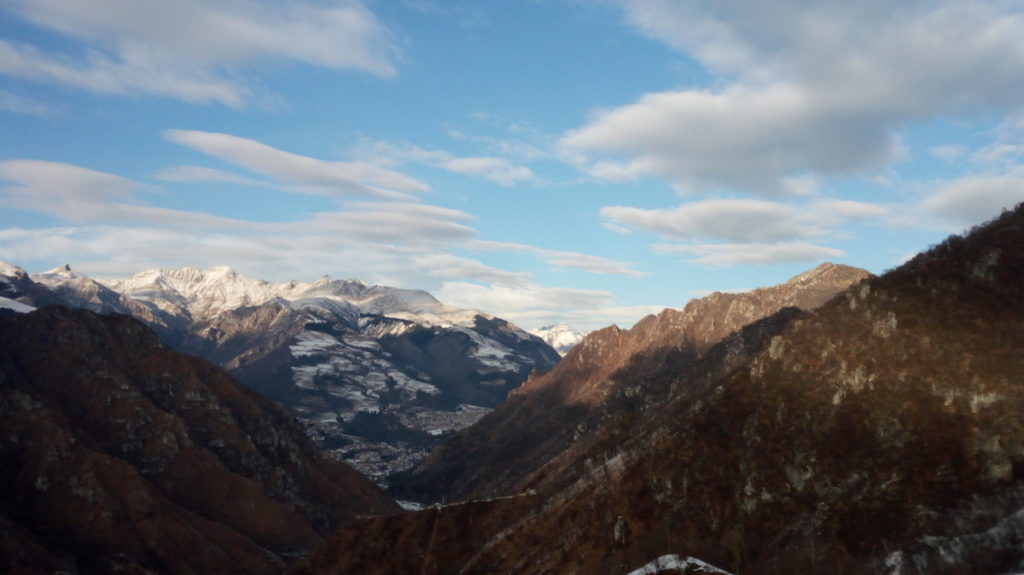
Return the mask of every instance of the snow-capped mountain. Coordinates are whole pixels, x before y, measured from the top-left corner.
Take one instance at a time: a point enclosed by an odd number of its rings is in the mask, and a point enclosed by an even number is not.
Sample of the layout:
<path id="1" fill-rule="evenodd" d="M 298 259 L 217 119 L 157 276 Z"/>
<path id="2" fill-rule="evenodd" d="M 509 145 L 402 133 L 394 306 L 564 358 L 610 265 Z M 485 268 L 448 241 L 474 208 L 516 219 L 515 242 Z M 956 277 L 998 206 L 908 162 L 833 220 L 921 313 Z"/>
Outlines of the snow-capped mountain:
<path id="1" fill-rule="evenodd" d="M 577 332 L 566 324 L 562 323 L 554 325 L 545 326 L 538 329 L 530 330 L 530 333 L 540 338 L 557 351 L 563 356 L 583 339 L 586 334 Z"/>
<path id="2" fill-rule="evenodd" d="M 548 370 L 559 360 L 558 354 L 540 339 L 499 318 L 479 312 L 446 306 L 424 291 L 369 285 L 358 280 L 335 280 L 327 276 L 312 282 L 275 283 L 244 276 L 227 267 L 146 270 L 126 279 L 100 282 L 64 266 L 39 274 L 27 274 L 6 263 L 0 268 L 1 296 L 23 306 L 55 303 L 105 313 L 128 313 L 148 324 L 169 346 L 210 360 L 251 386 L 291 408 L 323 446 L 339 450 L 339 455 L 368 474 L 380 477 L 411 465 L 425 456 L 438 437 L 470 425 L 524 381 L 533 370 Z"/>

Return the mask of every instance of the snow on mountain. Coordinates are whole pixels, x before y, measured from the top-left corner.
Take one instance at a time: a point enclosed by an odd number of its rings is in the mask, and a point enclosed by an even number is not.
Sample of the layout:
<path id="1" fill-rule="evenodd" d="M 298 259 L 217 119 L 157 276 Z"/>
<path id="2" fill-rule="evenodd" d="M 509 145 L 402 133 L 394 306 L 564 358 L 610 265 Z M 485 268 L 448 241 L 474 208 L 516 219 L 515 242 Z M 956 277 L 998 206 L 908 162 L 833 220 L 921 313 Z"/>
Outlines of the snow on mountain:
<path id="1" fill-rule="evenodd" d="M 530 330 L 530 333 L 540 338 L 557 351 L 563 356 L 583 339 L 586 334 L 579 333 L 566 324 L 563 323 L 555 325 L 542 327 L 538 329 Z"/>
<path id="2" fill-rule="evenodd" d="M 9 283 L 10 280 L 18 277 L 27 275 L 26 272 L 19 267 L 0 260 L 0 282 Z"/>
<path id="3" fill-rule="evenodd" d="M 8 298 L 0 296 L 0 309 L 6 309 L 11 310 L 17 313 L 27 313 L 35 310 L 36 308 Z"/>
<path id="4" fill-rule="evenodd" d="M 72 269 L 66 264 L 42 273 L 32 274 L 28 276 L 34 282 L 47 288 L 60 297 L 70 306 L 83 308 L 100 313 L 130 313 L 121 300 L 120 295 L 94 280 Z"/>
<path id="5" fill-rule="evenodd" d="M 418 462 L 440 438 L 437 431 L 450 432 L 471 425 L 535 371 L 551 369 L 559 355 L 541 340 L 499 318 L 476 311 L 447 307 L 425 291 L 370 285 L 358 280 L 336 280 L 326 275 L 312 282 L 275 283 L 245 276 L 228 267 L 161 269 L 146 270 L 125 279 L 99 282 L 64 266 L 28 277 L 56 295 L 47 301 L 104 313 L 129 313 L 153 328 L 168 345 L 186 353 L 202 356 L 289 408 L 305 423 L 310 434 L 363 472 L 380 478 Z M 0 297 L 18 297 L 19 289 L 0 290 Z M 14 277 L 19 269 L 7 264 L 0 273 Z"/>
<path id="6" fill-rule="evenodd" d="M 632 571 L 627 575 L 668 575 L 669 573 L 690 575 L 691 574 L 730 575 L 730 573 L 693 557 L 681 558 L 676 554 L 662 556 L 636 570 Z"/>
<path id="7" fill-rule="evenodd" d="M 237 308 L 259 306 L 275 300 L 283 300 L 296 309 L 331 308 L 334 313 L 350 305 L 361 314 L 380 315 L 415 321 L 422 324 L 471 325 L 476 312 L 446 307 L 425 291 L 368 285 L 359 280 L 335 280 L 327 276 L 310 283 L 297 282 L 275 283 L 244 276 L 229 267 L 220 266 L 203 270 L 193 267 L 146 270 L 126 279 L 103 282 L 106 287 L 134 299 L 153 303 L 167 312 L 187 311 L 193 319 L 204 320 Z"/>

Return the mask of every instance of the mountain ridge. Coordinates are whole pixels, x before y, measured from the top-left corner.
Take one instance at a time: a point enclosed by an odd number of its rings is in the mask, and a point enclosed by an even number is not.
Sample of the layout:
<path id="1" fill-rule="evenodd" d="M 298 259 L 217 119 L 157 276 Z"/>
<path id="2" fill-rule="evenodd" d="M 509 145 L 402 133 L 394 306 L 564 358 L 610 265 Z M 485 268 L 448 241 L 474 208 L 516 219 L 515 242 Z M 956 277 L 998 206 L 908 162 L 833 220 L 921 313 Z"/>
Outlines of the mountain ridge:
<path id="1" fill-rule="evenodd" d="M 0 273 L 6 293 L 26 304 L 57 303 L 98 312 L 130 314 L 145 322 L 175 349 L 210 360 L 255 389 L 286 405 L 305 422 L 310 433 L 325 447 L 379 480 L 418 461 L 439 438 L 471 423 L 500 402 L 533 371 L 550 369 L 559 359 L 557 353 L 538 338 L 501 319 L 485 313 L 446 306 L 425 291 L 370 285 L 358 280 L 335 280 L 326 275 L 312 282 L 275 283 L 245 276 L 228 267 L 146 270 L 126 279 L 98 282 L 64 265 L 40 274 L 29 274 L 7 263 Z"/>
<path id="2" fill-rule="evenodd" d="M 823 264 L 782 284 L 741 293 L 717 293 L 689 302 L 682 310 L 666 309 L 659 314 L 646 316 L 627 331 L 614 325 L 589 333 L 551 371 L 533 376 L 509 395 L 509 400 L 473 426 L 458 432 L 412 471 L 392 477 L 393 492 L 406 499 L 432 501 L 487 497 L 522 490 L 527 477 L 551 458 L 566 449 L 585 428 L 588 415 L 626 384 L 616 380 L 615 374 L 634 361 L 660 362 L 670 353 L 680 365 L 696 362 L 710 347 L 734 331 L 787 307 L 815 308 L 851 284 L 871 276 L 865 270 L 833 264 Z M 512 461 L 505 470 L 499 462 Z"/>

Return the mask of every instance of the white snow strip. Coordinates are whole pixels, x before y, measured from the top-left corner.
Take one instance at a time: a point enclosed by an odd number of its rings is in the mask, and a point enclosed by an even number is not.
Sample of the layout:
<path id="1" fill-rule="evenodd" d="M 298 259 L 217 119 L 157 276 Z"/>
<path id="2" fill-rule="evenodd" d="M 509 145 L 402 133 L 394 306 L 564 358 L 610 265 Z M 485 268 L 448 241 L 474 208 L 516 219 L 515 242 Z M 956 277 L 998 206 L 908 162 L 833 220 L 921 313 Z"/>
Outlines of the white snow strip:
<path id="1" fill-rule="evenodd" d="M 675 570 L 679 573 L 690 573 L 699 574 L 704 573 L 718 575 L 731 575 L 729 572 L 722 570 L 696 558 L 690 557 L 681 558 L 676 554 L 662 556 L 640 568 L 631 572 L 626 575 L 654 575 L 661 574 L 669 570 Z"/>
<path id="2" fill-rule="evenodd" d="M 298 358 L 327 352 L 332 348 L 340 345 L 339 341 L 333 336 L 326 333 L 314 331 L 304 331 L 296 336 L 294 342 L 290 347 L 292 356 Z"/>
<path id="3" fill-rule="evenodd" d="M 417 502 L 404 500 L 395 500 L 404 510 L 409 511 L 420 511 L 425 508 L 423 504 Z"/>
<path id="4" fill-rule="evenodd" d="M 13 310 L 17 313 L 28 313 L 33 311 L 37 308 L 5 297 L 0 297 L 0 308 Z"/>

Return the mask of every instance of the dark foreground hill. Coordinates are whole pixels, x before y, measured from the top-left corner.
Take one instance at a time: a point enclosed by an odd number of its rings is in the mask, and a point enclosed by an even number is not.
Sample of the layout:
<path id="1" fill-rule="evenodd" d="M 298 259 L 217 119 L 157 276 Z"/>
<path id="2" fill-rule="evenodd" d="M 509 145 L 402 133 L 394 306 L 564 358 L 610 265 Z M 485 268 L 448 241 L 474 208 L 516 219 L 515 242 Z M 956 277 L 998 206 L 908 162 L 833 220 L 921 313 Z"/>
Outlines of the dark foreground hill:
<path id="1" fill-rule="evenodd" d="M 51 307 L 28 314 L 0 316 L 0 573 L 280 573 L 291 561 L 317 547 L 324 536 L 358 514 L 395 511 L 395 504 L 369 481 L 344 464 L 326 458 L 306 436 L 300 424 L 284 410 L 200 359 L 170 351 L 149 329 L 130 317 Z"/>
<path id="2" fill-rule="evenodd" d="M 363 520 L 333 535 L 325 547 L 295 567 L 294 573 L 479 573 L 626 574 L 662 556 L 696 557 L 732 573 L 925 574 L 999 574 L 1024 570 L 1024 285 L 1024 205 L 963 237 L 954 237 L 888 274 L 859 283 L 812 313 L 784 310 L 717 343 L 696 362 L 671 350 L 657 361 L 634 362 L 615 377 L 625 383 L 606 399 L 604 422 L 594 433 L 583 428 L 567 448 L 532 475 L 523 494 L 494 500 L 452 505 L 399 516 Z"/>

